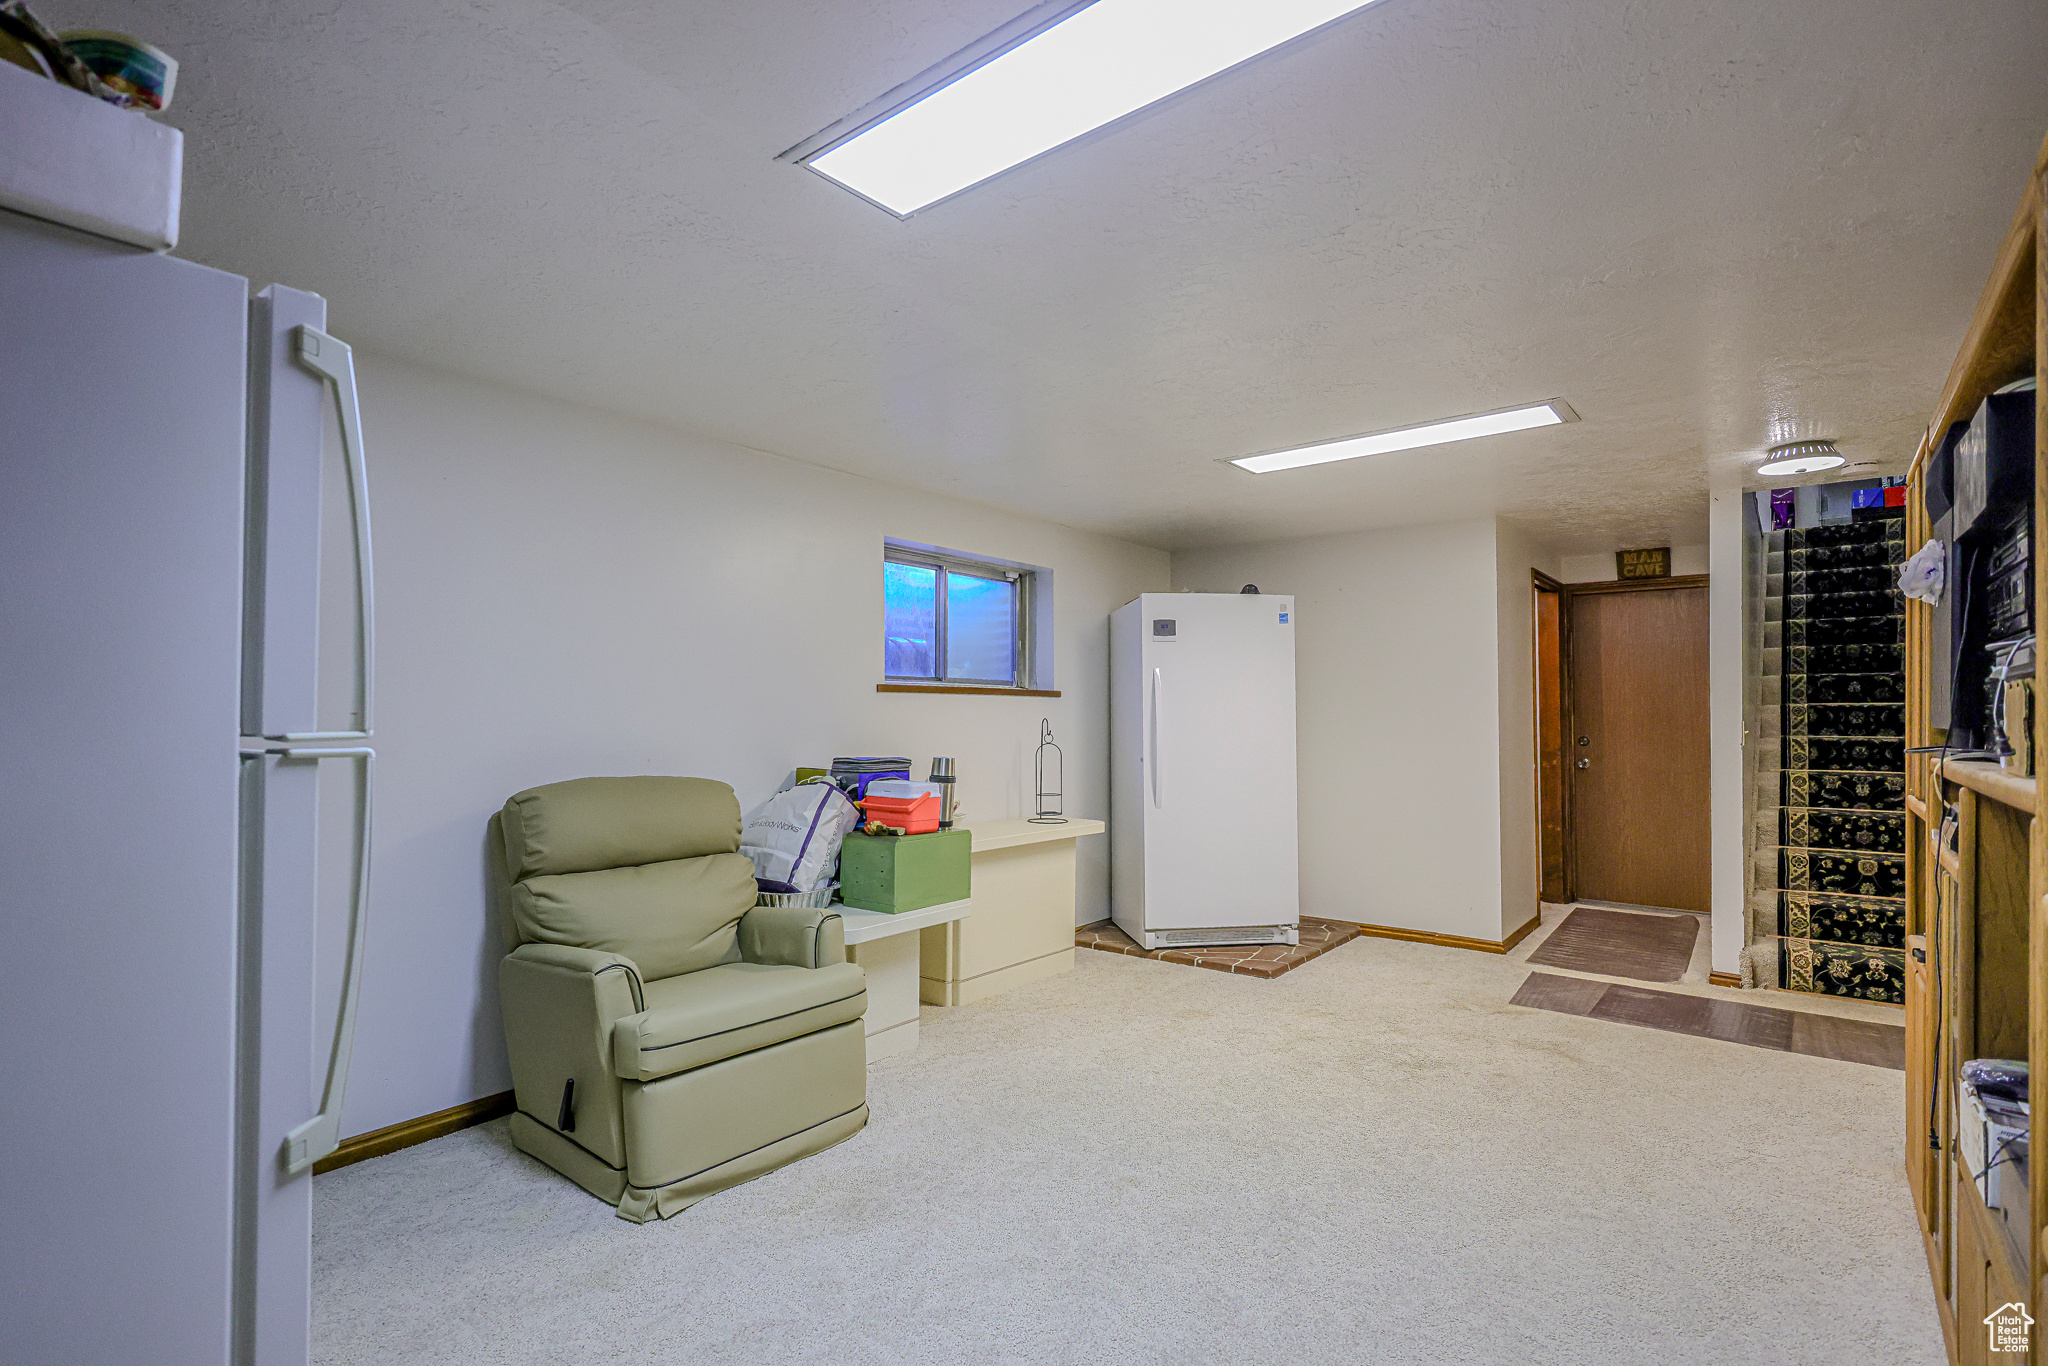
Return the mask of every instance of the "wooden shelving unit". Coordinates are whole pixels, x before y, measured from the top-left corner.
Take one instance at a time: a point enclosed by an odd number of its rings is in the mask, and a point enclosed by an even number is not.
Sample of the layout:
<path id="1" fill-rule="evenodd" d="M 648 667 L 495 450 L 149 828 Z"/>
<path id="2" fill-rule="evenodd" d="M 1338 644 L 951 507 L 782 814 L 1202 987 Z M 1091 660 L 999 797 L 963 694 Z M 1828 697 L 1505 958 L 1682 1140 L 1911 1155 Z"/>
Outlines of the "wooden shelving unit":
<path id="1" fill-rule="evenodd" d="M 2048 1182 L 2036 1182 L 2016 1210 L 1989 1211 L 1956 1151 L 1955 1099 L 1961 1061 L 1981 1057 L 2027 1058 L 2031 1066 L 2048 1063 L 2048 883 L 2041 785 L 1986 763 L 1945 762 L 1936 754 L 1907 754 L 1907 1167 L 1951 1358 L 1958 1363 L 2019 1366 L 2021 1354 L 1989 1352 L 1984 1316 L 2015 1300 L 2043 1319 L 2048 1257 Z M 1953 421 L 1969 419 L 1986 394 L 2031 372 L 2048 391 L 2048 219 L 2044 219 L 2046 142 L 1909 475 L 1906 541 L 1910 553 L 1931 536 L 1921 482 L 1925 463 Z M 1909 601 L 1906 620 L 1907 747 L 1941 744 L 1928 719 L 1931 608 Z M 2034 526 L 2037 538 L 2048 529 L 2048 416 L 2037 402 Z M 2036 539 L 2035 619 L 2048 604 L 2048 560 Z M 2037 736 L 2036 772 L 2048 772 L 2048 725 Z M 2030 1152 L 2043 1154 L 2043 1117 L 2035 1103 Z M 2048 1366 L 2039 1340 L 2045 1321 L 2024 1361 L 2030 1366 Z"/>

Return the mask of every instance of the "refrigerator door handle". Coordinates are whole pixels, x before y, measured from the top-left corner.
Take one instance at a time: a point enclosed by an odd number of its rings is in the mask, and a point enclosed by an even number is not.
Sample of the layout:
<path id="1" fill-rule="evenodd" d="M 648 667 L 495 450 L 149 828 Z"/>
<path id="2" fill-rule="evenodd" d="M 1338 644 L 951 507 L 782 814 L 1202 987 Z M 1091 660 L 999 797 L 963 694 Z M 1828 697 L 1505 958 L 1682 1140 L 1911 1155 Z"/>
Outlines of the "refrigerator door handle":
<path id="1" fill-rule="evenodd" d="M 366 466 L 351 346 L 316 328 L 302 324 L 293 329 L 297 362 L 325 379 L 334 392 L 339 416 L 344 457 L 349 478 L 357 576 L 357 653 L 360 708 L 355 718 L 357 730 L 326 732 L 292 732 L 275 738 L 291 741 L 367 740 L 372 737 L 373 641 L 372 564 Z"/>
<path id="2" fill-rule="evenodd" d="M 1162 691 L 1162 669 L 1154 668 L 1151 678 L 1151 698 L 1148 755 L 1148 773 L 1152 794 L 1152 803 L 1155 809 L 1163 808 L 1159 745 L 1159 720 Z"/>
<path id="3" fill-rule="evenodd" d="M 362 780 L 358 790 L 357 827 L 357 866 L 351 901 L 347 949 L 345 954 L 341 994 L 318 1115 L 288 1132 L 281 1157 L 287 1174 L 297 1175 L 339 1147 L 339 1125 L 350 1065 L 366 929 L 370 867 L 371 788 L 375 754 L 369 747 L 350 748 L 283 748 L 270 751 L 287 760 L 361 759 Z"/>

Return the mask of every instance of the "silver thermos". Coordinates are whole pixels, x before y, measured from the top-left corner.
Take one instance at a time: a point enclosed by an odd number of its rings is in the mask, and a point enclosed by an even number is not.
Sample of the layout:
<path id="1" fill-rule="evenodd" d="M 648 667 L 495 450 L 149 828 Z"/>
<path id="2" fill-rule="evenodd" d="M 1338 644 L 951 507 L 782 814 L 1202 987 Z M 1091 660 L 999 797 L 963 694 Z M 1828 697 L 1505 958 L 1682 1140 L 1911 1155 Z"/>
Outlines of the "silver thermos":
<path id="1" fill-rule="evenodd" d="M 955 777 L 952 757 L 934 756 L 928 782 L 941 785 L 939 829 L 952 829 L 955 812 Z"/>

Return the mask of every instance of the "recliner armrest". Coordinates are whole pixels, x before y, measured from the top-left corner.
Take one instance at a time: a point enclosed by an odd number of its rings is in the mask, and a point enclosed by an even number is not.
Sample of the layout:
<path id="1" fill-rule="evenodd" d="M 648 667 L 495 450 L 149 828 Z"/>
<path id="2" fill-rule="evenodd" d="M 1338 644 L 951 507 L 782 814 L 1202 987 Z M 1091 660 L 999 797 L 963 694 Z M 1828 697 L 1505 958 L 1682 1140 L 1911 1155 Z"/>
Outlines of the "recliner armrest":
<path id="1" fill-rule="evenodd" d="M 847 962 L 843 919 L 832 909 L 756 907 L 742 915 L 738 925 L 738 944 L 742 961 L 814 969 Z"/>
<path id="2" fill-rule="evenodd" d="M 643 980 L 637 964 L 631 959 L 619 954 L 570 946 L 527 942 L 515 949 L 507 958 L 520 962 L 581 973 L 593 977 L 616 971 L 623 971 L 632 1001 L 631 1014 L 645 1009 Z"/>
<path id="3" fill-rule="evenodd" d="M 627 1166 L 620 1085 L 612 1070 L 610 1038 L 614 1022 L 646 1010 L 644 984 L 635 961 L 617 953 L 530 942 L 518 947 L 499 962 L 499 997 L 517 1106 L 534 1123 L 557 1132 L 617 1170 Z"/>

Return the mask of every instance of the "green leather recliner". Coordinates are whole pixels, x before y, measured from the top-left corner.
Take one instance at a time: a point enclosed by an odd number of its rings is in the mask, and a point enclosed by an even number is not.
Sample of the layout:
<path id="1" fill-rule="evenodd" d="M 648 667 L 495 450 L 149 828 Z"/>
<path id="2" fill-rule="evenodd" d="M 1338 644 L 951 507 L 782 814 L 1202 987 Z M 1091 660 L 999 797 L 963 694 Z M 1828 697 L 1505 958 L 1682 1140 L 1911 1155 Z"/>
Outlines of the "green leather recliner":
<path id="1" fill-rule="evenodd" d="M 637 1221 L 670 1216 L 698 1200 L 852 1137 L 865 1123 L 864 972 L 846 961 L 842 924 L 836 911 L 757 908 L 753 864 L 738 851 L 742 816 L 731 787 L 711 780 L 671 777 L 584 778 L 533 788 L 512 797 L 490 823 L 506 880 L 496 889 L 510 951 L 500 965 L 500 997 L 517 1104 L 510 1126 L 514 1143 Z"/>

